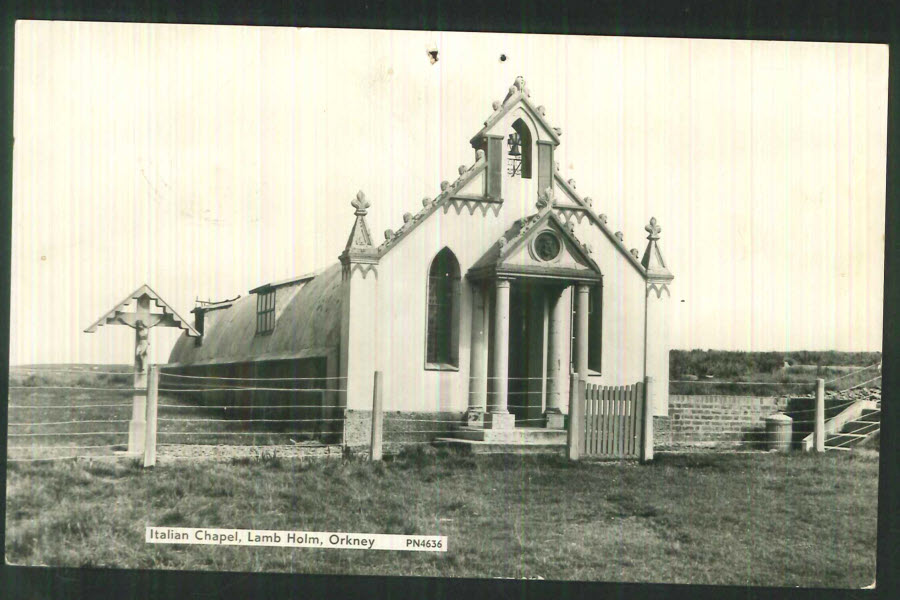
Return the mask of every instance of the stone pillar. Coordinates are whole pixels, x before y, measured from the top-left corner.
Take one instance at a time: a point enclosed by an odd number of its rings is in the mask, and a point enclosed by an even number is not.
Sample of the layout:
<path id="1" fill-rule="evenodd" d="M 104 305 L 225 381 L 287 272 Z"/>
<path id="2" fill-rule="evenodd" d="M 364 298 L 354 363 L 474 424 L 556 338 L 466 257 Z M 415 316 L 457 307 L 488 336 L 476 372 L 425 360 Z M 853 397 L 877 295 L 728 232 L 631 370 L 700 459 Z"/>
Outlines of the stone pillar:
<path id="1" fill-rule="evenodd" d="M 488 358 L 487 325 L 485 306 L 485 295 L 482 284 L 476 282 L 473 286 L 472 319 L 470 353 L 469 403 L 467 414 L 467 424 L 480 427 L 484 425 L 484 415 L 487 404 L 487 362 Z"/>
<path id="2" fill-rule="evenodd" d="M 644 368 L 645 376 L 654 377 L 655 385 L 647 391 L 652 416 L 668 416 L 669 349 L 668 344 L 668 323 L 667 314 L 670 294 L 669 286 L 674 278 L 667 268 L 658 245 L 661 229 L 655 218 L 651 218 L 650 223 L 644 228 L 648 233 L 648 244 L 641 263 L 646 270 L 646 287 L 645 310 Z"/>
<path id="3" fill-rule="evenodd" d="M 579 379 L 585 379 L 588 373 L 589 321 L 589 302 L 590 286 L 585 283 L 579 283 L 576 287 L 576 310 L 577 316 L 575 344 L 575 358 L 574 363 Z"/>
<path id="4" fill-rule="evenodd" d="M 568 376 L 568 370 L 564 363 L 562 351 L 567 342 L 567 308 L 561 297 L 563 288 L 548 288 L 546 292 L 549 310 L 548 323 L 547 364 L 547 403 L 545 415 L 547 428 L 562 428 L 564 424 L 564 417 L 561 410 L 563 393 L 565 388 L 563 379 Z"/>
<path id="5" fill-rule="evenodd" d="M 377 298 L 378 254 L 371 237 L 365 218 L 370 203 L 360 191 L 351 203 L 355 210 L 356 219 L 344 251 L 340 257 L 342 268 L 342 307 L 340 358 L 340 404 L 344 406 L 344 432 L 343 441 L 346 446 L 367 446 L 369 441 L 368 420 L 371 416 L 374 373 L 377 368 L 378 311 Z M 350 426 L 353 419 L 361 418 L 365 416 L 366 423 L 364 427 Z"/>
<path id="6" fill-rule="evenodd" d="M 494 320 L 493 389 L 490 405 L 490 411 L 485 416 L 485 427 L 493 429 L 512 429 L 515 424 L 515 416 L 508 411 L 507 404 L 508 378 L 509 313 L 510 295 L 510 280 L 498 279 L 496 283 Z"/>

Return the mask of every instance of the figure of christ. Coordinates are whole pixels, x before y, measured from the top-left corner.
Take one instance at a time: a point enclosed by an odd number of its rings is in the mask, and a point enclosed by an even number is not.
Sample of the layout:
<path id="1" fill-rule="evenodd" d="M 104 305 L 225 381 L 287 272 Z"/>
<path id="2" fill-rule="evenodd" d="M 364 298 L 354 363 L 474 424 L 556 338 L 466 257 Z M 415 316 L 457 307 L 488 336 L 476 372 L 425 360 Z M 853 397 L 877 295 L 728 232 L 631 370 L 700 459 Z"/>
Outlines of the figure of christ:
<path id="1" fill-rule="evenodd" d="M 136 330 L 136 339 L 135 354 L 137 371 L 142 373 L 145 369 L 149 345 L 149 330 L 161 323 L 165 316 L 162 314 L 152 314 L 142 315 L 142 318 L 133 319 L 137 315 L 132 314 L 128 315 L 123 315 L 116 318 L 119 323 L 129 326 Z M 129 322 L 134 319 L 134 323 Z"/>

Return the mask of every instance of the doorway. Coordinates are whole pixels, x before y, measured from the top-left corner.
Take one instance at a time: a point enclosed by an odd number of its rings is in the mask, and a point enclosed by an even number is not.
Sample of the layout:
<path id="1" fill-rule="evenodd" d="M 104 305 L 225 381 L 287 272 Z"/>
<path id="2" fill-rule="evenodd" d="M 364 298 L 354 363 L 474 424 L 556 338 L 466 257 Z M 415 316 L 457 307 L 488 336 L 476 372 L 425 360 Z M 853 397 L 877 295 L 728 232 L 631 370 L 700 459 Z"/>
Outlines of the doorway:
<path id="1" fill-rule="evenodd" d="M 545 294 L 543 286 L 522 280 L 512 282 L 510 292 L 510 321 L 509 354 L 508 409 L 516 418 L 516 425 L 522 427 L 543 427 L 543 417 L 545 390 L 546 321 Z"/>

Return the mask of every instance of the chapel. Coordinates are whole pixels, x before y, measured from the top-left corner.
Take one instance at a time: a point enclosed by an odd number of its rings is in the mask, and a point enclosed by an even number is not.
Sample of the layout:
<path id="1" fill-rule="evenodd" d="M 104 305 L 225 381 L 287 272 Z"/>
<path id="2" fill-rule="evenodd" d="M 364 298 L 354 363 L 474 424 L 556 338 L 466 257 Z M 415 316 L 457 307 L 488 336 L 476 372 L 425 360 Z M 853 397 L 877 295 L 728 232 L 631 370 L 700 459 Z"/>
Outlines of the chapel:
<path id="1" fill-rule="evenodd" d="M 456 179 L 441 182 L 438 196 L 423 199 L 377 240 L 366 219 L 371 200 L 361 191 L 349 202 L 354 217 L 346 244 L 333 265 L 315 273 L 262 285 L 242 296 L 219 302 L 199 302 L 192 312 L 199 337 L 180 336 L 163 373 L 267 381 L 253 389 L 223 391 L 230 399 L 251 406 L 286 401 L 304 409 L 317 431 L 340 435 L 345 445 L 365 445 L 372 408 L 374 372 L 381 372 L 384 412 L 407 415 L 439 415 L 472 431 L 501 432 L 524 428 L 563 431 L 566 425 L 571 374 L 603 386 L 630 385 L 651 375 L 657 383 L 648 401 L 654 415 L 668 415 L 668 349 L 666 313 L 672 276 L 658 247 L 661 229 L 655 218 L 648 219 L 643 252 L 627 247 L 623 237 L 600 211 L 603 203 L 577 192 L 575 180 L 565 178 L 554 158 L 563 132 L 551 124 L 545 108 L 535 103 L 523 77 L 518 77 L 471 140 L 474 162 L 459 167 Z M 198 402 L 217 402 L 215 395 L 201 394 Z M 292 388 L 292 393 L 266 391 L 272 386 Z"/>

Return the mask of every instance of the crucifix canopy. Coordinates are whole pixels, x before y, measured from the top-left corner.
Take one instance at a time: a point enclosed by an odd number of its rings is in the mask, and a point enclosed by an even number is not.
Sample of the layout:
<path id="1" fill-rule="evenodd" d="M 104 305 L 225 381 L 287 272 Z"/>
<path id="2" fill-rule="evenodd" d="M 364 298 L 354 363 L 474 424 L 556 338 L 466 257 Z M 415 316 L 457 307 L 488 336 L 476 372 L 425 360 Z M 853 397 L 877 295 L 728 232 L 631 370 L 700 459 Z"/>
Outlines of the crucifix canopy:
<path id="1" fill-rule="evenodd" d="M 94 332 L 98 327 L 108 324 L 124 324 L 134 327 L 138 318 L 150 320 L 143 324 L 148 327 L 159 326 L 181 328 L 189 337 L 201 337 L 198 331 L 183 318 L 156 293 L 148 285 L 144 284 L 120 302 L 84 331 L 90 333 Z M 147 304 L 162 310 L 162 313 L 155 313 L 151 312 L 147 315 L 140 315 L 139 311 L 132 310 L 128 311 L 125 307 L 137 299 L 139 305 L 142 298 L 146 298 Z"/>

